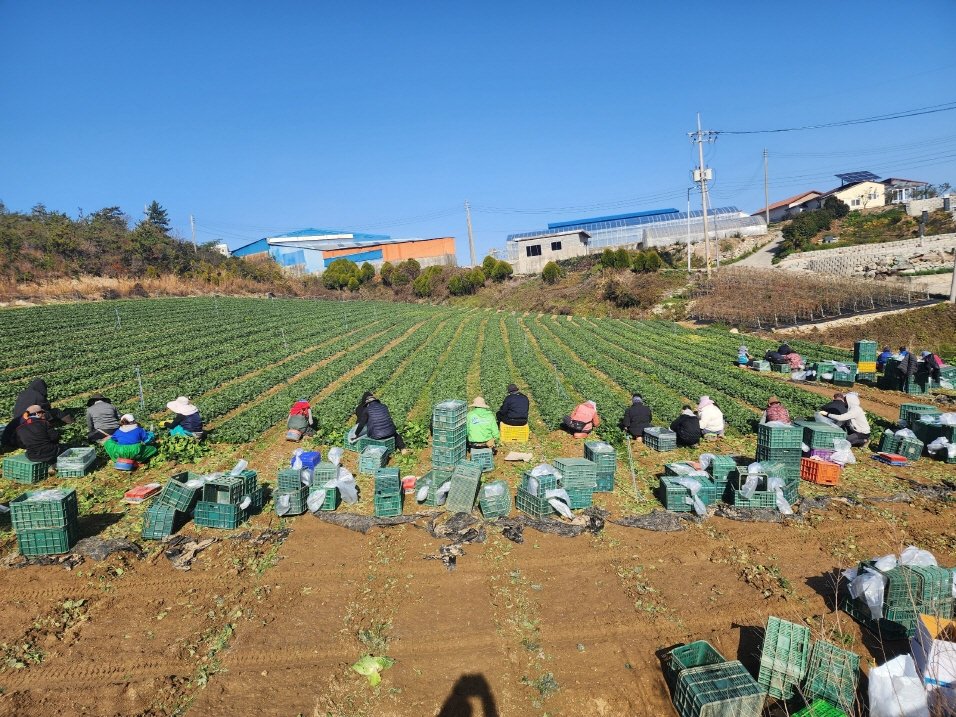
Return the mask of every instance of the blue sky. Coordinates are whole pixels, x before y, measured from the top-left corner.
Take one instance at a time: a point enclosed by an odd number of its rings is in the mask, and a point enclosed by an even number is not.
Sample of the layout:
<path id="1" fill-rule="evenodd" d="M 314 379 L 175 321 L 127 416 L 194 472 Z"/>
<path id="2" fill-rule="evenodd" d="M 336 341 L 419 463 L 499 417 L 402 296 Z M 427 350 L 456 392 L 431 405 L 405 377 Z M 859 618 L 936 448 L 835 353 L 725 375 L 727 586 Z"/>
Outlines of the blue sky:
<path id="1" fill-rule="evenodd" d="M 189 214 L 195 214 L 201 240 L 223 239 L 234 247 L 270 233 L 315 226 L 413 237 L 455 235 L 461 259 L 468 259 L 463 200 L 471 201 L 479 257 L 511 232 L 536 229 L 551 221 L 661 207 L 684 207 L 695 155 L 686 135 L 700 110 L 706 128 L 721 130 L 777 128 L 861 117 L 956 101 L 956 17 L 951 0 L 923 0 L 913 12 L 900 2 L 829 3 L 802 8 L 791 3 L 490 2 L 469 5 L 446 2 L 27 2 L 0 0 L 0 198 L 9 209 L 25 211 L 38 202 L 73 215 L 117 204 L 136 220 L 153 198 L 166 207 L 178 234 L 189 237 Z M 753 211 L 763 205 L 762 149 L 770 151 L 771 202 L 809 188 L 830 189 L 834 172 L 868 169 L 878 174 L 956 184 L 956 111 L 856 127 L 767 135 L 721 136 L 706 152 L 716 174 L 712 202 Z"/>

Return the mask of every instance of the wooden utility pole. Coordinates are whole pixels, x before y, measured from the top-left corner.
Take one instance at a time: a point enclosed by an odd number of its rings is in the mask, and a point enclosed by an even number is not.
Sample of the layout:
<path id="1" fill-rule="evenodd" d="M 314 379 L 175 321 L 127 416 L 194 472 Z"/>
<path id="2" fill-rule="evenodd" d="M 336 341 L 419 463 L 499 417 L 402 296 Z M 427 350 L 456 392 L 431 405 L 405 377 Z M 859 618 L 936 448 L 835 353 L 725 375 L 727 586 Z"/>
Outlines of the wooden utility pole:
<path id="1" fill-rule="evenodd" d="M 472 224 L 471 220 L 470 205 L 467 199 L 464 204 L 466 215 L 471 265 L 473 267 L 477 265 L 475 249 L 473 238 Z"/>

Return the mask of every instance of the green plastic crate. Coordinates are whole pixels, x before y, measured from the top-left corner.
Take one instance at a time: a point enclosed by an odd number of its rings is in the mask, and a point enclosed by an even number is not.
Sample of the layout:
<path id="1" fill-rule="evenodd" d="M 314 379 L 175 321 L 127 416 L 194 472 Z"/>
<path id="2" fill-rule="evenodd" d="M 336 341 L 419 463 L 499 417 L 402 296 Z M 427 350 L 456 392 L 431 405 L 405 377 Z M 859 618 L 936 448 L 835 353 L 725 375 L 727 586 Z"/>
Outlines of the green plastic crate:
<path id="1" fill-rule="evenodd" d="M 480 509 L 484 518 L 489 519 L 506 516 L 511 512 L 511 503 L 510 486 L 506 480 L 497 480 L 481 485 L 478 495 Z M 487 492 L 490 487 L 492 493 Z"/>
<path id="2" fill-rule="evenodd" d="M 903 623 L 883 617 L 873 620 L 869 607 L 860 599 L 852 599 L 847 593 L 841 601 L 840 608 L 861 625 L 881 640 L 903 640 L 910 636 L 909 622 L 904 614 L 894 614 L 895 618 L 904 619 Z M 915 611 L 913 612 L 912 634 L 915 634 Z"/>
<path id="3" fill-rule="evenodd" d="M 25 529 L 17 532 L 17 540 L 20 553 L 26 557 L 34 557 L 67 553 L 77 540 L 76 528 L 73 524 L 60 528 Z"/>
<path id="4" fill-rule="evenodd" d="M 854 385 L 856 377 L 856 371 L 834 371 L 832 382 L 835 385 L 845 387 L 850 387 Z"/>
<path id="5" fill-rule="evenodd" d="M 771 365 L 769 361 L 759 360 L 753 367 L 759 372 L 771 372 Z"/>
<path id="6" fill-rule="evenodd" d="M 243 496 L 247 494 L 243 478 L 226 475 L 209 480 L 203 485 L 200 503 L 238 504 Z"/>
<path id="7" fill-rule="evenodd" d="M 617 466 L 617 454 L 613 446 L 605 441 L 587 440 L 584 444 L 584 457 L 597 465 L 598 472 L 615 470 Z"/>
<path id="8" fill-rule="evenodd" d="M 762 476 L 757 489 L 751 498 L 745 498 L 740 491 L 740 486 L 746 479 L 746 474 L 739 476 L 734 476 L 731 480 L 729 486 L 731 501 L 734 506 L 748 508 L 761 508 L 777 509 L 775 492 L 765 490 L 766 482 L 766 476 Z M 792 505 L 799 499 L 799 478 L 786 481 L 783 490 L 783 494 L 788 503 Z"/>
<path id="9" fill-rule="evenodd" d="M 818 699 L 792 715 L 795 717 L 847 717 L 846 713 L 828 703 L 822 699 Z"/>
<path id="10" fill-rule="evenodd" d="M 307 511 L 307 501 L 309 494 L 309 487 L 302 485 L 298 489 L 290 490 L 278 490 L 273 495 L 273 501 L 277 516 L 280 500 L 287 496 L 289 499 L 289 510 L 282 516 L 290 516 L 299 515 Z"/>
<path id="11" fill-rule="evenodd" d="M 803 441 L 803 427 L 797 425 L 771 426 L 761 422 L 758 426 L 758 447 L 770 449 L 801 449 Z"/>
<path id="12" fill-rule="evenodd" d="M 319 509 L 321 511 L 335 511 L 339 506 L 341 502 L 341 496 L 338 488 L 325 488 L 324 484 L 314 484 L 309 487 L 309 496 L 320 491 L 324 491 L 325 495 L 322 503 Z"/>
<path id="13" fill-rule="evenodd" d="M 685 501 L 690 497 L 690 490 L 676 482 L 673 477 L 665 476 L 660 478 L 660 482 L 657 492 L 657 497 L 667 510 L 677 512 L 693 512 L 693 506 Z M 716 485 L 711 479 L 701 476 L 693 476 L 692 479 L 701 483 L 701 487 L 698 493 L 698 497 L 705 506 L 714 504 L 717 499 Z"/>
<path id="14" fill-rule="evenodd" d="M 459 445 L 467 440 L 467 426 L 464 424 L 457 428 L 439 429 L 434 429 L 432 435 L 432 445 L 440 447 L 454 447 Z"/>
<path id="15" fill-rule="evenodd" d="M 771 363 L 771 369 L 773 373 L 789 374 L 791 371 L 791 367 L 789 363 L 778 364 L 776 363 Z"/>
<path id="16" fill-rule="evenodd" d="M 900 443 L 901 439 L 897 437 L 893 431 L 886 429 L 881 437 L 878 450 L 881 452 L 896 453 Z"/>
<path id="17" fill-rule="evenodd" d="M 878 345 L 876 341 L 868 340 L 859 340 L 854 343 L 854 363 L 876 362 L 878 355 Z"/>
<path id="18" fill-rule="evenodd" d="M 643 436 L 645 445 L 651 449 L 660 452 L 664 452 L 676 449 L 677 445 L 676 440 L 676 433 L 666 428 L 658 427 L 649 427 L 644 430 Z"/>
<path id="19" fill-rule="evenodd" d="M 400 469 L 395 467 L 386 467 L 377 469 L 374 475 L 374 486 L 376 494 L 388 495 L 401 493 L 401 484 Z"/>
<path id="20" fill-rule="evenodd" d="M 161 540 L 176 532 L 185 521 L 186 516 L 170 505 L 162 503 L 158 499 L 153 501 L 144 513 L 141 534 L 142 539 Z"/>
<path id="21" fill-rule="evenodd" d="M 918 439 L 912 438 L 904 438 L 899 442 L 896 453 L 905 457 L 910 461 L 917 461 L 922 455 L 924 448 L 923 442 Z"/>
<path id="22" fill-rule="evenodd" d="M 530 490 L 532 480 L 536 481 L 538 485 L 538 492 L 542 493 L 560 488 L 560 481 L 556 475 L 552 474 L 547 474 L 535 477 L 531 475 L 531 471 L 524 471 L 519 486 L 528 492 L 533 494 L 535 491 Z"/>
<path id="23" fill-rule="evenodd" d="M 613 492 L 615 485 L 615 472 L 602 473 L 599 471 L 596 480 L 596 486 L 594 492 Z"/>
<path id="24" fill-rule="evenodd" d="M 800 685 L 807 672 L 810 648 L 810 628 L 771 616 L 768 620 L 761 654 L 758 681 L 770 696 L 780 699 L 789 699 L 794 696 L 795 688 Z"/>
<path id="25" fill-rule="evenodd" d="M 731 474 L 737 470 L 737 465 L 733 456 L 727 455 L 715 455 L 708 467 L 708 471 L 712 478 L 717 479 L 727 480 Z"/>
<path id="26" fill-rule="evenodd" d="M 69 526 L 75 526 L 78 520 L 78 504 L 75 490 L 59 488 L 55 492 L 39 491 L 29 491 L 12 500 L 9 505 L 12 528 L 18 532 L 22 530 L 62 528 Z M 38 499 L 45 494 L 51 497 L 44 499 Z"/>
<path id="27" fill-rule="evenodd" d="M 668 682 L 673 686 L 679 673 L 686 669 L 723 663 L 728 661 L 721 654 L 706 641 L 701 640 L 677 647 L 670 651 L 665 662 L 665 673 L 668 678 Z"/>
<path id="28" fill-rule="evenodd" d="M 202 485 L 191 489 L 185 485 L 188 481 L 201 478 L 198 473 L 184 472 L 172 476 L 167 480 L 157 498 L 159 502 L 172 507 L 177 510 L 184 513 L 191 513 L 202 492 Z"/>
<path id="29" fill-rule="evenodd" d="M 448 448 L 444 448 L 433 446 L 431 460 L 433 468 L 453 469 L 452 468 L 466 458 L 466 442 L 464 441 L 458 446 Z"/>
<path id="30" fill-rule="evenodd" d="M 574 510 L 587 508 L 593 506 L 593 493 L 595 492 L 593 488 L 566 488 L 569 498 L 569 507 Z"/>
<path id="31" fill-rule="evenodd" d="M 298 490 L 303 484 L 302 482 L 301 469 L 290 468 L 280 469 L 277 474 L 277 482 L 276 487 L 278 491 L 289 491 Z"/>
<path id="32" fill-rule="evenodd" d="M 70 448 L 58 457 L 56 463 L 57 478 L 70 478 L 81 477 L 90 471 L 96 460 L 96 450 L 92 447 L 79 447 L 75 448 Z"/>
<path id="33" fill-rule="evenodd" d="M 432 415 L 432 425 L 433 429 L 444 429 L 449 428 L 453 429 L 465 425 L 468 408 L 466 402 L 456 399 L 448 399 L 434 404 Z"/>
<path id="34" fill-rule="evenodd" d="M 452 473 L 450 469 L 433 468 L 417 480 L 415 488 L 416 494 L 416 498 L 421 488 L 427 486 L 428 490 L 425 498 L 422 502 L 425 506 L 435 507 L 439 506 L 439 501 L 437 492 L 446 482 L 450 481 Z"/>
<path id="35" fill-rule="evenodd" d="M 589 488 L 593 489 L 596 485 L 597 467 L 595 463 L 585 458 L 558 458 L 553 461 L 554 467 L 562 474 L 561 483 L 566 489 L 577 488 Z"/>
<path id="36" fill-rule="evenodd" d="M 376 492 L 373 497 L 373 503 L 374 515 L 378 517 L 388 517 L 402 515 L 402 505 L 403 495 L 401 492 L 397 493 L 382 493 Z"/>
<path id="37" fill-rule="evenodd" d="M 247 510 L 247 515 L 261 511 L 265 503 L 265 489 L 261 486 L 257 486 L 249 495 L 251 502 L 249 507 Z"/>
<path id="38" fill-rule="evenodd" d="M 3 478 L 12 481 L 25 484 L 33 484 L 45 480 L 52 464 L 44 462 L 35 462 L 28 459 L 25 454 L 18 454 L 4 457 L 2 463 L 2 470 Z"/>
<path id="39" fill-rule="evenodd" d="M 384 466 L 388 459 L 388 452 L 384 447 L 378 446 L 371 446 L 364 449 L 360 455 L 358 469 L 360 474 L 369 475 L 374 475 L 376 471 Z"/>
<path id="40" fill-rule="evenodd" d="M 535 495 L 519 487 L 516 493 L 516 498 L 515 502 L 517 509 L 531 517 L 538 519 L 546 517 L 555 512 L 553 508 L 546 498 Z"/>
<path id="41" fill-rule="evenodd" d="M 816 641 L 812 647 L 803 686 L 803 694 L 806 699 L 824 699 L 831 703 L 840 707 L 843 712 L 852 712 L 859 678 L 859 656 L 825 641 Z"/>
<path id="42" fill-rule="evenodd" d="M 458 513 L 458 512 L 469 513 L 473 510 L 480 481 L 481 469 L 475 466 L 459 464 L 452 472 L 450 480 L 451 486 L 446 498 L 445 507 L 449 512 Z"/>
<path id="43" fill-rule="evenodd" d="M 917 422 L 922 416 L 931 415 L 935 416 L 940 414 L 941 410 L 936 406 L 913 403 L 904 403 L 900 405 L 899 414 L 899 419 L 900 423 L 908 426 L 912 422 Z"/>
<path id="44" fill-rule="evenodd" d="M 235 529 L 248 518 L 248 511 L 239 508 L 238 504 L 230 503 L 222 503 L 211 501 L 199 501 L 196 505 L 194 511 L 194 521 L 197 526 L 221 529 Z"/>
<path id="45" fill-rule="evenodd" d="M 803 443 L 807 445 L 810 449 L 833 449 L 833 440 L 840 439 L 845 439 L 846 433 L 844 430 L 823 422 L 809 421 L 796 421 L 795 424 L 803 428 Z"/>
<path id="46" fill-rule="evenodd" d="M 494 451 L 490 448 L 472 448 L 470 458 L 471 461 L 481 466 L 483 472 L 489 472 L 494 470 Z"/>
<path id="47" fill-rule="evenodd" d="M 716 664 L 684 669 L 677 676 L 677 682 L 673 695 L 674 706 L 680 717 L 760 717 L 765 701 L 765 693 L 740 662 L 735 660 Z"/>

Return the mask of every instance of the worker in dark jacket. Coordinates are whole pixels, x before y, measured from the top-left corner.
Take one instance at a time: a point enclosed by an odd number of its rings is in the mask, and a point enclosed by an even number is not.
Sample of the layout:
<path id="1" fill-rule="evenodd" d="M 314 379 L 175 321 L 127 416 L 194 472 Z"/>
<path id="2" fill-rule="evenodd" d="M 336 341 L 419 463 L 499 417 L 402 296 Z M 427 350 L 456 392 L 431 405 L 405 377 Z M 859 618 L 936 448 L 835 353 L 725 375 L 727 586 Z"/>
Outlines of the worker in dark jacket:
<path id="1" fill-rule="evenodd" d="M 905 390 L 908 379 L 916 375 L 919 367 L 918 363 L 918 359 L 914 353 L 906 351 L 905 347 L 901 347 L 900 351 L 902 358 L 897 368 L 898 376 L 900 383 L 900 390 Z"/>
<path id="2" fill-rule="evenodd" d="M 822 407 L 821 406 L 820 412 L 826 414 L 841 414 L 846 413 L 849 409 L 846 399 L 845 394 L 841 392 L 838 392 L 833 395 L 833 399 Z"/>
<path id="3" fill-rule="evenodd" d="M 54 463 L 59 455 L 67 450 L 67 446 L 61 446 L 59 433 L 52 426 L 46 416 L 44 409 L 38 405 L 30 405 L 24 412 L 15 433 L 18 445 L 26 450 L 27 458 L 32 461 Z"/>
<path id="4" fill-rule="evenodd" d="M 524 426 L 528 424 L 529 406 L 529 401 L 527 397 L 519 391 L 517 385 L 512 383 L 507 386 L 507 395 L 496 414 L 497 420 L 501 423 L 512 426 Z"/>
<path id="5" fill-rule="evenodd" d="M 404 447 L 403 441 L 399 435 L 388 408 L 382 403 L 370 392 L 366 392 L 363 397 L 363 404 L 357 408 L 356 413 L 358 420 L 354 433 L 356 437 L 366 435 L 371 439 L 382 440 L 394 437 L 397 450 Z"/>
<path id="6" fill-rule="evenodd" d="M 100 394 L 95 394 L 88 399 L 86 415 L 87 439 L 92 442 L 102 442 L 108 439 L 120 427 L 120 418 L 116 409 L 108 398 Z"/>
<path id="7" fill-rule="evenodd" d="M 672 423 L 670 427 L 676 434 L 676 441 L 678 446 L 684 446 L 689 447 L 696 446 L 702 438 L 703 434 L 700 426 L 699 419 L 690 406 L 685 405 L 680 415 Z"/>
<path id="8" fill-rule="evenodd" d="M 651 409 L 644 403 L 642 397 L 636 393 L 632 395 L 632 403 L 625 411 L 623 416 L 619 422 L 619 427 L 624 430 L 633 438 L 642 441 L 644 429 L 651 425 L 652 417 Z"/>
<path id="9" fill-rule="evenodd" d="M 47 421 L 59 421 L 66 424 L 73 423 L 73 417 L 63 411 L 52 408 L 47 396 L 48 392 L 47 385 L 43 379 L 35 379 L 17 397 L 12 414 L 12 418 L 7 424 L 0 439 L 3 445 L 16 447 L 17 443 L 15 431 L 27 409 L 32 406 L 39 406 L 44 412 Z"/>

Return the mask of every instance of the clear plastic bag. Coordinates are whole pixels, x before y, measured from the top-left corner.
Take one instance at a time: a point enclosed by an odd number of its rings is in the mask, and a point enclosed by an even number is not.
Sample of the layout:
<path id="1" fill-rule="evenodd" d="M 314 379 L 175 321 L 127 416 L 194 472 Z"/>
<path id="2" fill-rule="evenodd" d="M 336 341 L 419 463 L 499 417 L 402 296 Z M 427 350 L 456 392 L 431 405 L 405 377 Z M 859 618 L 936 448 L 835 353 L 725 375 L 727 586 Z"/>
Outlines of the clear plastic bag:
<path id="1" fill-rule="evenodd" d="M 835 427 L 839 427 L 837 423 L 827 416 L 823 416 L 818 410 L 814 415 L 814 422 L 824 423 Z"/>
<path id="2" fill-rule="evenodd" d="M 569 519 L 573 519 L 574 515 L 569 506 L 570 502 L 570 498 L 565 489 L 558 488 L 549 490 L 545 493 L 545 497 L 550 505 L 562 516 Z"/>
<path id="3" fill-rule="evenodd" d="M 292 457 L 290 461 L 290 466 L 294 469 L 301 469 L 302 467 L 301 455 L 305 450 L 301 448 L 296 448 L 293 453 Z"/>
<path id="4" fill-rule="evenodd" d="M 881 619 L 887 577 L 869 569 L 865 569 L 849 583 L 849 594 L 855 599 L 862 597 L 869 609 L 872 619 Z"/>
<path id="5" fill-rule="evenodd" d="M 300 484 L 307 486 L 311 486 L 313 481 L 313 469 L 306 468 L 302 468 L 299 474 L 300 478 Z"/>
<path id="6" fill-rule="evenodd" d="M 557 475 L 558 473 L 556 469 L 552 465 L 545 463 L 541 463 L 533 468 L 530 472 L 531 477 L 539 477 L 545 475 Z"/>
<path id="7" fill-rule="evenodd" d="M 483 492 L 487 498 L 491 498 L 504 495 L 507 491 L 506 485 L 502 483 L 491 483 L 485 485 L 483 488 Z"/>
<path id="8" fill-rule="evenodd" d="M 807 380 L 808 371 L 797 371 L 791 373 L 790 378 L 791 381 L 795 381 L 800 382 Z"/>
<path id="9" fill-rule="evenodd" d="M 856 460 L 852 450 L 851 444 L 846 439 L 833 439 L 833 447 L 834 451 L 829 460 L 834 463 L 842 465 L 855 464 Z"/>
<path id="10" fill-rule="evenodd" d="M 251 496 L 247 495 L 243 496 L 238 506 L 241 510 L 245 510 L 251 505 L 252 501 Z"/>
<path id="11" fill-rule="evenodd" d="M 248 465 L 248 461 L 244 459 L 240 459 L 228 475 L 235 477 L 240 476 L 243 471 L 247 469 Z"/>
<path id="12" fill-rule="evenodd" d="M 938 425 L 945 425 L 949 426 L 956 425 L 956 413 L 949 412 L 940 414 L 937 418 Z"/>
<path id="13" fill-rule="evenodd" d="M 740 493 L 748 500 L 752 498 L 757 489 L 761 475 L 754 473 L 748 473 L 747 477 L 740 489 Z"/>
<path id="14" fill-rule="evenodd" d="M 325 501 L 326 493 L 326 489 L 319 489 L 309 494 L 307 501 L 307 507 L 310 512 L 314 513 L 320 511 Z"/>
<path id="15" fill-rule="evenodd" d="M 780 513 L 784 515 L 793 515 L 792 507 L 786 499 L 783 493 L 785 482 L 784 478 L 776 476 L 772 477 L 768 476 L 767 483 L 767 489 L 775 493 L 775 503 Z"/>
<path id="16" fill-rule="evenodd" d="M 276 512 L 278 516 L 283 516 L 289 513 L 291 506 L 291 496 L 288 494 L 282 494 L 277 497 L 275 503 Z"/>
<path id="17" fill-rule="evenodd" d="M 535 477 L 530 476 L 527 482 L 527 491 L 532 495 L 537 496 L 538 492 L 539 484 Z"/>
<path id="18" fill-rule="evenodd" d="M 342 457 L 344 454 L 344 449 L 337 446 L 330 449 L 328 456 L 328 460 L 335 465 L 340 465 Z"/>
<path id="19" fill-rule="evenodd" d="M 705 453 L 701 454 L 698 460 L 702 470 L 707 471 L 710 465 L 716 457 L 716 455 L 711 453 Z"/>
<path id="20" fill-rule="evenodd" d="M 901 439 L 910 438 L 916 438 L 915 433 L 911 430 L 907 428 L 902 428 L 895 433 L 896 437 Z"/>
<path id="21" fill-rule="evenodd" d="M 938 567 L 938 563 L 935 557 L 928 551 L 915 547 L 917 546 L 910 545 L 900 553 L 900 564 L 903 565 L 925 567 Z"/>
<path id="22" fill-rule="evenodd" d="M 358 500 L 358 495 L 354 477 L 348 470 L 340 466 L 335 480 L 331 482 L 338 489 L 343 502 L 350 504 L 355 504 Z"/>
<path id="23" fill-rule="evenodd" d="M 927 701 L 927 692 L 911 656 L 907 654 L 899 656 L 882 665 L 871 668 L 868 674 L 868 692 L 870 712 L 871 717 L 930 717 Z"/>
<path id="24" fill-rule="evenodd" d="M 946 449 L 950 444 L 947 438 L 942 436 L 929 443 L 931 444 L 926 445 L 926 451 L 930 454 L 935 454 L 940 451 Z"/>
<path id="25" fill-rule="evenodd" d="M 699 497 L 699 492 L 701 488 L 701 483 L 689 477 L 677 477 L 675 480 L 676 483 L 688 489 L 690 496 L 685 498 L 685 502 L 690 505 L 698 516 L 706 516 L 707 512 L 706 507 Z"/>

